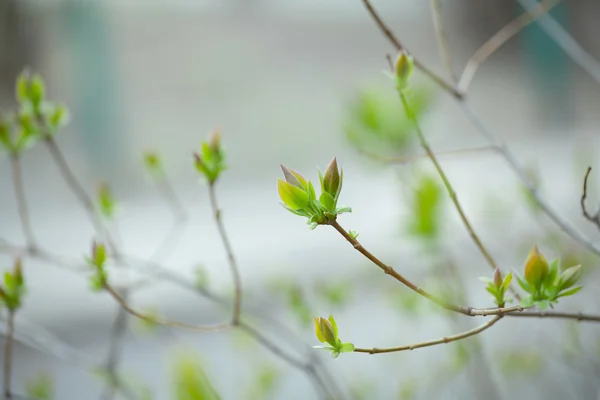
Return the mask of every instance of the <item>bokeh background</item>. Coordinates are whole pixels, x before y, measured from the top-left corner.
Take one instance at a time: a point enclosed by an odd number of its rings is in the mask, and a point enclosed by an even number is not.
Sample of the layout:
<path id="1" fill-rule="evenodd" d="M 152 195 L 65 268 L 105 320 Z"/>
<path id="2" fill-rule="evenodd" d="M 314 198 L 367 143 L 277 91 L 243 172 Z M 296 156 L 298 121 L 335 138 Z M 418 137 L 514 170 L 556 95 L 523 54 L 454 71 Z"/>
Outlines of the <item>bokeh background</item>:
<path id="1" fill-rule="evenodd" d="M 492 305 L 478 278 L 491 272 L 461 224 L 427 159 L 417 158 L 404 165 L 388 165 L 365 155 L 364 150 L 386 157 L 413 157 L 421 154 L 384 71 L 392 48 L 376 27 L 359 0 L 244 0 L 46 1 L 0 0 L 0 108 L 14 108 L 14 79 L 26 66 L 44 75 L 50 98 L 68 104 L 73 120 L 56 139 L 90 194 L 100 182 L 108 182 L 119 203 L 118 219 L 112 223 L 125 253 L 148 259 L 174 226 L 171 212 L 142 168 L 142 152 L 152 149 L 161 153 L 168 177 L 189 216 L 164 266 L 194 285 L 201 265 L 211 290 L 229 297 L 232 286 L 225 254 L 211 216 L 206 187 L 193 167 L 192 154 L 215 128 L 221 129 L 230 167 L 217 186 L 219 199 L 243 277 L 246 309 L 256 327 L 289 352 L 308 359 L 313 356 L 340 398 L 372 399 L 539 398 L 597 398 L 600 390 L 600 337 L 597 325 L 555 320 L 506 319 L 482 335 L 460 343 L 387 355 L 344 354 L 335 360 L 313 349 L 312 315 L 336 315 L 342 338 L 361 347 L 385 347 L 427 340 L 469 329 L 481 321 L 442 313 L 396 284 L 360 256 L 332 230 L 322 226 L 313 231 L 279 205 L 275 184 L 281 162 L 313 179 L 335 155 L 344 169 L 345 181 L 341 201 L 354 209 L 340 219 L 345 228 L 357 230 L 364 245 L 421 285 L 445 290 L 469 304 L 481 307 Z M 504 142 L 536 180 L 541 196 L 571 223 L 598 243 L 598 233 L 581 215 L 579 201 L 585 168 L 597 166 L 600 84 L 578 66 L 534 23 L 490 58 L 477 73 L 469 93 L 469 105 L 498 139 Z M 106 360 L 118 306 L 107 294 L 90 292 L 88 277 L 26 256 L 24 265 L 30 293 L 16 321 L 20 340 L 15 350 L 15 386 L 21 393 L 47 376 L 53 381 L 55 399 L 100 399 L 107 382 L 98 371 Z M 122 398 L 189 399 L 175 396 L 178 353 L 194 354 L 222 399 L 322 399 L 302 370 L 293 368 L 241 333 L 203 334 L 160 328 L 149 331 L 129 318 L 118 366 L 129 388 Z M 586 281 L 582 294 L 559 303 L 560 310 L 598 312 L 597 258 L 575 243 L 529 201 L 517 176 L 494 150 L 484 150 L 439 156 L 474 227 L 504 270 L 519 269 L 534 243 L 549 257 L 585 265 Z M 34 147 L 23 156 L 25 185 L 35 234 L 47 250 L 80 261 L 95 235 L 82 208 L 67 187 L 44 146 Z M 524 10 L 516 1 L 443 0 L 442 14 L 456 74 L 479 45 Z M 463 114 L 454 100 L 417 72 L 411 92 L 425 132 L 436 152 L 489 146 Z M 378 1 L 372 2 L 414 55 L 442 76 L 448 76 L 437 48 L 428 0 Z M 225 319 L 228 310 L 158 278 L 130 298 L 137 308 L 155 308 L 171 318 L 201 323 Z M 550 13 L 593 56 L 600 58 L 599 2 L 578 0 L 559 5 Z M 0 169 L 0 236 L 16 245 L 24 245 L 7 158 Z M 591 206 L 598 204 L 598 180 L 592 171 L 588 198 Z M 16 252 L 2 252 L 0 262 L 9 269 Z M 115 269 L 115 282 L 125 285 L 132 276 Z"/>

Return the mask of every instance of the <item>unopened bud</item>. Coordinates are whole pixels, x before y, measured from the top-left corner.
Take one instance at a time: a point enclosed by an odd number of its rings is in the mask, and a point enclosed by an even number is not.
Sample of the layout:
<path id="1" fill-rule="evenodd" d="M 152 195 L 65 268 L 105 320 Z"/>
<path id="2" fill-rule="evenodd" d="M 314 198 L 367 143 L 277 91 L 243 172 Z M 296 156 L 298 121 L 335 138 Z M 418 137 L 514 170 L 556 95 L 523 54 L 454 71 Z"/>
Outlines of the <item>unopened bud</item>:
<path id="1" fill-rule="evenodd" d="M 498 288 L 500 288 L 502 284 L 502 275 L 500 270 L 498 269 L 500 268 L 495 268 L 493 275 L 493 281 L 494 285 Z"/>
<path id="2" fill-rule="evenodd" d="M 326 170 L 323 179 L 323 186 L 322 190 L 328 193 L 336 200 L 339 194 L 339 189 L 341 189 L 341 180 L 336 158 L 333 158 Z"/>
<path id="3" fill-rule="evenodd" d="M 525 266 L 525 272 L 524 274 L 527 281 L 531 284 L 535 286 L 539 286 L 546 277 L 549 271 L 549 265 L 545 257 L 541 254 L 535 245 L 529 254 L 529 255 L 526 261 Z"/>
<path id="4" fill-rule="evenodd" d="M 414 62 L 413 57 L 408 54 L 404 49 L 398 55 L 395 61 L 394 66 L 394 72 L 396 79 L 396 85 L 398 90 L 402 90 L 406 88 L 408 84 L 409 79 L 412 74 L 414 67 Z"/>

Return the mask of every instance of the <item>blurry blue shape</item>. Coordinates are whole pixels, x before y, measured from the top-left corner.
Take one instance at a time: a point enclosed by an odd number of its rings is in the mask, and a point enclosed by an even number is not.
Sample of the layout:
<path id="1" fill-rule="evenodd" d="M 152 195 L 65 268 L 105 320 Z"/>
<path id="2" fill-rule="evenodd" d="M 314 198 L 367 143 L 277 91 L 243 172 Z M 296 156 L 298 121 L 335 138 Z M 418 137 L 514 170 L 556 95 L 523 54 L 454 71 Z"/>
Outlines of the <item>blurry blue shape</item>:
<path id="1" fill-rule="evenodd" d="M 107 23 L 107 13 L 102 1 L 91 1 L 68 0 L 63 3 L 60 14 L 61 24 L 71 48 L 73 64 L 73 85 L 75 96 L 74 103 L 71 107 L 74 117 L 75 127 L 82 136 L 89 167 L 97 173 L 113 175 L 121 162 L 123 142 L 120 130 L 118 85 L 115 72 L 113 47 Z"/>
<path id="2" fill-rule="evenodd" d="M 562 126 L 567 125 L 571 122 L 574 110 L 572 105 L 570 89 L 571 83 L 571 65 L 567 56 L 562 50 L 542 29 L 536 21 L 522 31 L 522 41 L 530 70 L 530 75 L 538 95 L 539 110 L 542 114 L 542 121 L 552 126 Z M 551 10 L 549 14 L 562 25 L 568 28 L 568 2 L 563 2 Z M 527 2 L 534 5 L 537 0 Z M 517 13 L 524 11 L 520 6 Z"/>

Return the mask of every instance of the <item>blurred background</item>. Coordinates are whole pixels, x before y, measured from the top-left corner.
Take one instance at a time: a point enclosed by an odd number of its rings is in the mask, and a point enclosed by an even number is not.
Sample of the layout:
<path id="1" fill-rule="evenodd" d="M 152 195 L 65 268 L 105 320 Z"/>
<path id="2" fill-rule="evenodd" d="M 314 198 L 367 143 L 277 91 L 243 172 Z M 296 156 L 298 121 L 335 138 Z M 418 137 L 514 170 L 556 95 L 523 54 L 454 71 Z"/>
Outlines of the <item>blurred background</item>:
<path id="1" fill-rule="evenodd" d="M 392 49 L 358 0 L 226 0 L 50 1 L 0 0 L 0 109 L 15 109 L 14 81 L 25 66 L 44 75 L 50 99 L 67 104 L 72 121 L 56 138 L 70 165 L 91 195 L 101 182 L 108 182 L 119 205 L 117 219 L 110 224 L 125 254 L 148 259 L 166 238 L 175 238 L 163 265 L 192 285 L 201 285 L 230 300 L 232 287 L 226 256 L 212 219 L 206 187 L 193 167 L 192 155 L 213 130 L 221 129 L 229 167 L 216 188 L 223 218 L 239 262 L 249 322 L 285 350 L 314 364 L 334 399 L 600 398 L 600 336 L 598 326 L 561 320 L 507 319 L 475 338 L 443 346 L 385 355 L 344 354 L 336 360 L 309 347 L 318 343 L 312 329 L 312 315 L 336 315 L 342 339 L 361 347 L 397 346 L 453 334 L 473 327 L 482 321 L 441 312 L 379 272 L 330 229 L 321 226 L 314 231 L 280 206 L 275 187 L 282 163 L 314 180 L 334 155 L 344 169 L 345 181 L 341 201 L 354 209 L 339 219 L 345 228 L 357 230 L 364 245 L 420 285 L 446 293 L 460 303 L 483 307 L 493 305 L 478 278 L 492 273 L 470 239 L 427 159 L 421 158 L 414 131 L 402 112 L 385 72 Z M 478 70 L 469 92 L 469 106 L 498 139 L 506 143 L 551 206 L 598 244 L 598 231 L 582 217 L 579 202 L 585 169 L 597 165 L 600 85 L 574 63 L 535 22 L 499 50 Z M 434 151 L 442 153 L 462 149 L 480 149 L 439 156 L 477 233 L 504 270 L 520 270 L 531 247 L 537 243 L 548 258 L 585 266 L 586 284 L 580 295 L 560 301 L 559 310 L 599 313 L 597 258 L 565 235 L 530 200 L 517 176 L 467 119 L 452 98 L 417 71 L 410 96 Z M 14 387 L 20 393 L 52 385 L 55 400 L 109 398 L 105 370 L 119 306 L 107 294 L 90 292 L 87 273 L 77 273 L 27 256 L 23 265 L 30 292 L 17 318 Z M 207 334 L 144 326 L 130 317 L 118 347 L 118 373 L 123 382 L 115 398 L 201 399 L 176 392 L 188 370 L 203 370 L 222 399 L 320 399 L 326 395 L 304 371 L 289 365 L 243 332 Z M 56 167 L 45 146 L 38 145 L 23 155 L 25 187 L 34 231 L 44 250 L 81 262 L 94 236 L 93 227 Z M 442 0 L 442 14 L 456 75 L 474 51 L 524 9 L 517 1 Z M 439 54 L 428 0 L 376 0 L 372 2 L 413 55 L 444 77 L 450 77 Z M 177 319 L 200 324 L 228 318 L 230 311 L 160 278 L 131 295 L 131 304 Z M 593 57 L 600 58 L 599 2 L 579 0 L 561 3 L 550 13 Z M 173 229 L 173 216 L 155 184 L 143 173 L 142 152 L 159 151 L 169 180 L 189 217 Z M 17 246 L 24 245 L 7 157 L 0 168 L 0 237 Z M 599 183 L 593 170 L 587 197 L 591 208 L 598 204 Z M 389 165 L 377 157 L 414 157 L 408 164 Z M 114 268 L 116 283 L 126 286 L 132 276 Z M 8 270 L 15 252 L 2 252 L 0 262 Z M 193 365 L 182 364 L 180 354 L 193 355 Z"/>

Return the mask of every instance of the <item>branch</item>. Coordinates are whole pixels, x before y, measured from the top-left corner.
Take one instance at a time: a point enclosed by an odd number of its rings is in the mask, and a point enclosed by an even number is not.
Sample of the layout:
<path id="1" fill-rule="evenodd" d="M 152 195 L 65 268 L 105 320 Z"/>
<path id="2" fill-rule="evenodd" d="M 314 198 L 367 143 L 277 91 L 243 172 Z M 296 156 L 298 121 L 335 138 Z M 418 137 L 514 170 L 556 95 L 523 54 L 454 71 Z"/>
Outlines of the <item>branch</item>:
<path id="1" fill-rule="evenodd" d="M 432 12 L 432 17 L 438 45 L 438 49 L 441 57 L 445 64 L 451 78 L 453 82 L 457 82 L 457 78 L 453 71 L 453 64 L 447 41 L 444 27 L 441 15 L 441 0 L 430 0 L 430 5 Z"/>
<path id="2" fill-rule="evenodd" d="M 238 266 L 229 240 L 221 218 L 221 212 L 219 209 L 216 196 L 214 183 L 209 184 L 209 194 L 211 206 L 216 224 L 218 228 L 220 236 L 226 251 L 228 260 L 233 278 L 234 282 L 234 300 L 232 324 L 237 325 L 240 320 L 242 295 L 241 279 Z"/>
<path id="3" fill-rule="evenodd" d="M 120 304 L 123 309 L 132 315 L 145 321 L 161 325 L 186 329 L 195 331 L 208 332 L 212 332 L 226 330 L 231 328 L 232 324 L 228 322 L 211 325 L 195 325 L 171 320 L 161 319 L 138 312 L 129 305 L 126 299 L 117 292 L 108 282 L 104 282 L 104 289 Z"/>
<path id="4" fill-rule="evenodd" d="M 443 308 L 447 310 L 470 316 L 479 316 L 502 315 L 515 312 L 520 312 L 524 310 L 522 306 L 517 306 L 501 308 L 490 308 L 480 309 L 455 305 L 422 289 L 399 273 L 390 266 L 387 265 L 366 249 L 362 245 L 358 240 L 354 238 L 335 220 L 328 223 L 341 234 L 356 250 L 380 268 L 387 274 L 391 276 L 415 292 L 428 299 Z"/>
<path id="5" fill-rule="evenodd" d="M 373 354 L 396 352 L 410 350 L 444 344 L 465 339 L 478 334 L 486 330 L 492 326 L 503 317 L 499 315 L 480 326 L 456 335 L 449 336 L 439 339 L 399 347 L 387 348 L 373 348 L 369 349 L 365 348 L 355 348 L 354 352 Z"/>
<path id="6" fill-rule="evenodd" d="M 509 40 L 520 32 L 524 28 L 537 19 L 546 14 L 554 7 L 560 3 L 560 0 L 545 0 L 539 3 L 536 2 L 536 6 L 527 10 L 497 32 L 482 45 L 471 57 L 468 61 L 464 69 L 457 86 L 459 91 L 466 94 L 477 70 L 483 62 L 489 58 L 493 54 Z"/>
<path id="7" fill-rule="evenodd" d="M 24 190 L 23 184 L 20 155 L 15 153 L 11 155 L 12 180 L 18 208 L 22 229 L 27 243 L 27 247 L 35 251 L 37 250 L 36 242 L 30 220 L 26 197 Z"/>
<path id="8" fill-rule="evenodd" d="M 105 387 L 102 398 L 106 400 L 113 400 L 118 391 L 122 386 L 119 378 L 117 374 L 117 370 L 122 349 L 123 341 L 127 326 L 127 311 L 120 306 L 112 328 L 110 342 L 106 366 L 107 377 L 108 381 Z"/>
<path id="9" fill-rule="evenodd" d="M 396 37 L 391 30 L 383 21 L 370 2 L 370 0 L 362 0 L 364 5 L 383 33 L 390 41 L 397 51 L 406 50 L 406 49 Z M 429 69 L 416 58 L 414 58 L 414 65 L 439 85 L 454 96 L 459 99 L 463 97 L 463 94 L 442 78 Z"/>
<path id="10" fill-rule="evenodd" d="M 59 147 L 52 136 L 48 135 L 45 138 L 45 142 L 50 153 L 58 167 L 63 178 L 71 190 L 82 205 L 88 216 L 97 234 L 101 237 L 105 238 L 112 251 L 116 253 L 116 246 L 107 232 L 95 209 L 93 201 L 88 195 L 73 173 Z"/>
<path id="11" fill-rule="evenodd" d="M 572 313 L 549 311 L 544 311 L 536 312 L 526 311 L 522 313 L 516 313 L 506 314 L 506 316 L 530 317 L 545 318 L 556 318 L 573 319 L 577 321 L 592 322 L 600 322 L 600 315 L 593 315 L 581 313 Z"/>
<path id="12" fill-rule="evenodd" d="M 581 207 L 584 217 L 592 223 L 596 225 L 600 230 L 600 210 L 597 211 L 595 215 L 592 216 L 588 211 L 585 205 L 585 201 L 587 197 L 587 186 L 588 178 L 591 172 L 592 168 L 588 166 L 584 179 L 583 186 L 583 190 L 580 202 Z"/>
<path id="13" fill-rule="evenodd" d="M 473 241 L 492 269 L 498 268 L 497 264 L 484 245 L 474 230 L 463 209 L 452 186 L 427 141 L 413 112 L 412 111 L 404 94 L 400 91 L 400 97 L 406 113 L 409 119 L 413 122 L 421 145 L 434 165 L 463 223 Z"/>
<path id="14" fill-rule="evenodd" d="M 12 360 L 12 350 L 14 330 L 14 311 L 8 310 L 7 329 L 7 334 L 5 338 L 4 351 L 4 363 L 3 367 L 4 375 L 3 382 L 5 399 L 9 400 L 12 398 L 11 389 Z"/>

